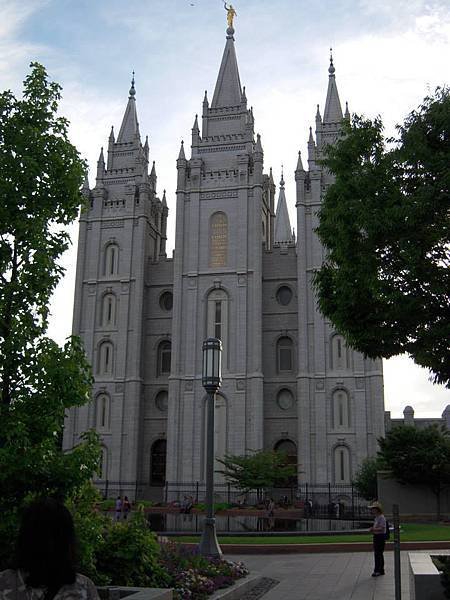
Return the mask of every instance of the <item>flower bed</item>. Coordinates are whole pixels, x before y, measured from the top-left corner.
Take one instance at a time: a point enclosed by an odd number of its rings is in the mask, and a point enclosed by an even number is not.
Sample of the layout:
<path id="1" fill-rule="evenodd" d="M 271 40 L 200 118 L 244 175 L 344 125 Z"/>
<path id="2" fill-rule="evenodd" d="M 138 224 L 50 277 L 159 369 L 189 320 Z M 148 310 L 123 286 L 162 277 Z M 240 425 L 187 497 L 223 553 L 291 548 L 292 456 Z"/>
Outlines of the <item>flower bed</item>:
<path id="1" fill-rule="evenodd" d="M 187 548 L 171 542 L 163 543 L 160 559 L 162 565 L 170 575 L 172 580 L 168 587 L 174 587 L 174 600 L 203 600 L 219 589 L 230 586 L 237 580 L 246 576 L 249 572 L 242 562 L 236 563 L 228 560 L 215 558 L 206 558 L 200 555 L 197 548 Z"/>

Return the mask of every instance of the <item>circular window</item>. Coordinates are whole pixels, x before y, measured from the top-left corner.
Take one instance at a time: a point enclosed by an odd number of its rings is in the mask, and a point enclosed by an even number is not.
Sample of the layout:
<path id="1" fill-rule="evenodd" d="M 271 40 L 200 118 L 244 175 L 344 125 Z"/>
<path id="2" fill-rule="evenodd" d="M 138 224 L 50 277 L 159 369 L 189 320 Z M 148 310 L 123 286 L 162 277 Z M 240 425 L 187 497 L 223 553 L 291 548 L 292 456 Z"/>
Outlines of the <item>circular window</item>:
<path id="1" fill-rule="evenodd" d="M 287 286 L 283 286 L 279 287 L 276 293 L 276 298 L 279 304 L 280 304 L 284 306 L 288 305 L 291 301 L 293 294 L 291 289 Z"/>
<path id="2" fill-rule="evenodd" d="M 162 390 L 156 395 L 155 402 L 157 408 L 162 412 L 166 412 L 168 408 L 168 393 L 166 390 Z"/>
<path id="3" fill-rule="evenodd" d="M 162 309 L 167 311 L 171 311 L 173 306 L 173 295 L 172 293 L 167 291 L 163 293 L 160 297 L 160 301 L 159 302 Z"/>
<path id="4" fill-rule="evenodd" d="M 288 410 L 292 407 L 294 403 L 294 399 L 291 391 L 287 389 L 281 389 L 277 395 L 277 404 L 280 409 L 284 410 Z"/>

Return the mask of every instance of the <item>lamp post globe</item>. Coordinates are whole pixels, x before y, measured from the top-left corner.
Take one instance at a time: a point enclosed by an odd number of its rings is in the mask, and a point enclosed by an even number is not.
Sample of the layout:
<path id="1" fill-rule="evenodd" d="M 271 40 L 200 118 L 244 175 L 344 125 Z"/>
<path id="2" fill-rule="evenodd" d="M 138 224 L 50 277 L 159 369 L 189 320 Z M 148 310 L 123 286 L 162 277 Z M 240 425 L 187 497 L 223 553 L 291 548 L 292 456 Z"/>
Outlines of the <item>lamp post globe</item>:
<path id="1" fill-rule="evenodd" d="M 207 393 L 207 440 L 206 449 L 206 504 L 207 512 L 204 524 L 202 536 L 199 547 L 200 553 L 205 556 L 221 557 L 222 553 L 219 545 L 217 539 L 214 514 L 214 443 L 214 414 L 215 394 L 221 385 L 222 380 L 221 367 L 221 359 L 222 345 L 220 339 L 214 338 L 208 338 L 203 342 L 202 349 L 202 384 Z"/>

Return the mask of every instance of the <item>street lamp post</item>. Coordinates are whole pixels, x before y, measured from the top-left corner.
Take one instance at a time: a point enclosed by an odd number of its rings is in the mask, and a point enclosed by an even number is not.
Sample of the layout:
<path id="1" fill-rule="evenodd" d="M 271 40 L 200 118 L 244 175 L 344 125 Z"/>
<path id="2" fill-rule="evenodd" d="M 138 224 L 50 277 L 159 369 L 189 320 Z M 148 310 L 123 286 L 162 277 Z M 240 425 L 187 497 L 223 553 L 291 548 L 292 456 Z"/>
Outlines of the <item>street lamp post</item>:
<path id="1" fill-rule="evenodd" d="M 207 514 L 204 522 L 204 526 L 199 548 L 200 553 L 204 556 L 209 556 L 220 557 L 222 554 L 217 538 L 216 533 L 214 513 L 214 498 L 213 494 L 214 488 L 214 416 L 215 395 L 221 384 L 222 379 L 221 370 L 221 357 L 222 345 L 220 340 L 216 338 L 208 338 L 203 343 L 202 350 L 203 354 L 202 369 L 202 384 L 208 394 L 207 403 L 208 408 L 207 413 L 207 435 L 206 458 L 206 498 Z"/>

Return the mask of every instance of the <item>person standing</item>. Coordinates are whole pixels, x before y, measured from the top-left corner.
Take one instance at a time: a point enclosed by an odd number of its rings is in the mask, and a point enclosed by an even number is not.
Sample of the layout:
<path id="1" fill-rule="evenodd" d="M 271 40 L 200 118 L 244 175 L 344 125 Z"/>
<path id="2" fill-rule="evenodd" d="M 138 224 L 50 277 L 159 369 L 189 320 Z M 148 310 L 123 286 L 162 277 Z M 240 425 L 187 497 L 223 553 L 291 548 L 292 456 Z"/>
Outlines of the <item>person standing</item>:
<path id="1" fill-rule="evenodd" d="M 122 508 L 123 516 L 124 520 L 126 520 L 131 509 L 131 504 L 127 496 L 125 496 L 123 502 Z"/>
<path id="2" fill-rule="evenodd" d="M 374 563 L 374 572 L 372 573 L 372 577 L 377 577 L 385 574 L 384 567 L 384 552 L 386 536 L 386 520 L 383 512 L 382 505 L 378 502 L 374 502 L 369 507 L 371 510 L 374 517 L 374 524 L 369 530 L 373 535 Z"/>
<path id="3" fill-rule="evenodd" d="M 120 522 L 122 510 L 122 500 L 120 495 L 119 495 L 116 500 L 115 503 L 115 520 Z"/>
<path id="4" fill-rule="evenodd" d="M 75 566 L 76 540 L 72 516 L 65 506 L 53 499 L 48 498 L 36 501 L 27 507 L 24 511 L 10 568 L 0 573 L 0 600 L 69 600 L 100 600 L 95 585 L 89 578 L 77 572 Z"/>

